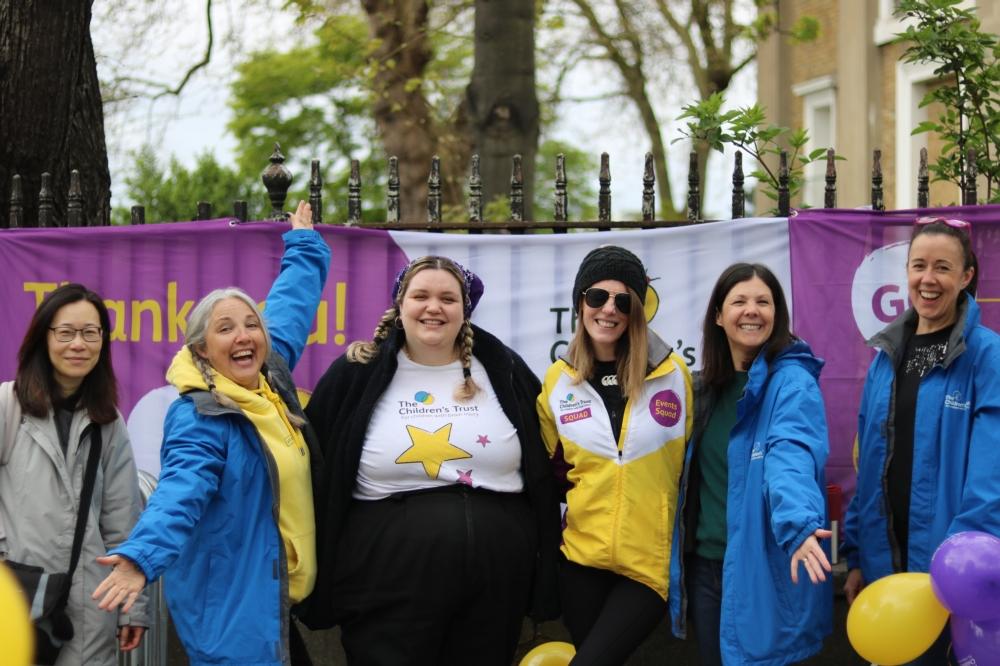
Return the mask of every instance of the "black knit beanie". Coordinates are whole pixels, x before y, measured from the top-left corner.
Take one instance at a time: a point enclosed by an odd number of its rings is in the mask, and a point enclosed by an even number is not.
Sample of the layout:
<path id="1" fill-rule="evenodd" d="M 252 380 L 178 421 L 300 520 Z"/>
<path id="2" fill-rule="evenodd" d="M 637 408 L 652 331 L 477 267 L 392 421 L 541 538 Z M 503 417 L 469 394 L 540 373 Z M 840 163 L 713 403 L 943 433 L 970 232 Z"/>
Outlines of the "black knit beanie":
<path id="1" fill-rule="evenodd" d="M 620 281 L 636 292 L 640 300 L 644 304 L 647 290 L 648 278 L 642 263 L 636 255 L 624 248 L 617 246 L 604 246 L 595 249 L 588 253 L 580 264 L 574 283 L 572 297 L 573 307 L 578 311 L 582 292 L 597 282 L 610 279 Z"/>

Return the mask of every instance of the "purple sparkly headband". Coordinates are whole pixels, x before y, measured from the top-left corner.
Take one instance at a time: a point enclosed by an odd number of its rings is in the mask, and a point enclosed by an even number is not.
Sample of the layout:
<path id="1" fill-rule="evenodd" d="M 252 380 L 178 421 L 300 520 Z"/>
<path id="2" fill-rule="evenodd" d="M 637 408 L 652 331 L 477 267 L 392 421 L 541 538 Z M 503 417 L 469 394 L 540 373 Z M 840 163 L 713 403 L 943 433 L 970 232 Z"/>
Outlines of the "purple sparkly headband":
<path id="1" fill-rule="evenodd" d="M 464 306 L 464 315 L 467 320 L 476 307 L 484 292 L 484 284 L 478 276 L 457 262 L 447 257 L 434 256 L 436 257 L 421 257 L 412 261 L 397 273 L 392 289 L 391 296 L 393 303 L 395 303 L 404 277 L 415 264 L 424 262 L 429 258 L 453 264 L 463 276 L 466 298 Z"/>

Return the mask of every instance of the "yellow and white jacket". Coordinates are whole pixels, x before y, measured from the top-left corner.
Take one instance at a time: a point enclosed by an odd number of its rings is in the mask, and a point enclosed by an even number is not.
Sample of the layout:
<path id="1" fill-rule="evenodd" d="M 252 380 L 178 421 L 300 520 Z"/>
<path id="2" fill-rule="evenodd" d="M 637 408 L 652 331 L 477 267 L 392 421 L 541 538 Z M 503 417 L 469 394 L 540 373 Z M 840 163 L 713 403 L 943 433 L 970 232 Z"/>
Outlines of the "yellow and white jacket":
<path id="1" fill-rule="evenodd" d="M 667 599 L 672 532 L 687 439 L 692 429 L 692 385 L 690 372 L 682 358 L 650 330 L 648 372 L 640 395 L 627 400 L 619 439 L 615 442 L 610 418 L 600 396 L 588 382 L 574 383 L 578 374 L 563 357 L 548 368 L 537 404 L 545 445 L 557 471 L 566 468 L 567 491 L 562 550 L 567 559 L 581 565 L 613 571 L 645 584 Z"/>

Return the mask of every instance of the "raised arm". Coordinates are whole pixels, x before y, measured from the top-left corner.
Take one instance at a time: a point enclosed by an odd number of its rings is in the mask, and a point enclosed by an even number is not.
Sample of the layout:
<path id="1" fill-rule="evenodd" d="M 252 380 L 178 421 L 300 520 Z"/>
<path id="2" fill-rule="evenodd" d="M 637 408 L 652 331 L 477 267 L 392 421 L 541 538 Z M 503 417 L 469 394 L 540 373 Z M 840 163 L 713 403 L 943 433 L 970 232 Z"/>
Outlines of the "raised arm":
<path id="1" fill-rule="evenodd" d="M 282 236 L 285 248 L 282 258 L 280 271 L 268 294 L 264 311 L 265 318 L 275 351 L 286 360 L 290 368 L 294 369 L 304 349 L 318 307 L 329 269 L 331 253 L 329 247 L 311 223 L 311 208 L 308 203 L 300 202 L 296 211 L 291 217 L 292 229 Z"/>

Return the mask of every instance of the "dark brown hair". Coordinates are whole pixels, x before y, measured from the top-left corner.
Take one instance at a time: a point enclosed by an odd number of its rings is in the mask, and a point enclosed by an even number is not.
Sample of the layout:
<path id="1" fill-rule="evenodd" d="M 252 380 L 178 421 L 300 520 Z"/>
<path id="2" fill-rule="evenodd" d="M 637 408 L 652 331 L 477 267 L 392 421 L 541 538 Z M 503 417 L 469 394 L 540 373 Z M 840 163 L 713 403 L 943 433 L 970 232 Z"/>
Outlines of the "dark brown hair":
<path id="1" fill-rule="evenodd" d="M 952 237 L 959 242 L 963 258 L 963 272 L 970 269 L 974 270 L 972 277 L 964 291 L 975 297 L 977 289 L 979 276 L 978 260 L 972 248 L 969 234 L 963 229 L 948 224 L 942 220 L 928 223 L 914 225 L 911 237 L 910 246 L 919 235 L 943 235 Z"/>
<path id="2" fill-rule="evenodd" d="M 764 344 L 769 362 L 795 340 L 790 328 L 790 317 L 786 299 L 782 287 L 773 272 L 763 264 L 737 263 L 726 268 L 716 282 L 707 307 L 703 325 L 702 376 L 705 385 L 717 389 L 726 385 L 733 377 L 735 373 L 731 351 L 725 331 L 717 322 L 717 318 L 722 309 L 726 297 L 735 285 L 759 277 L 771 291 L 775 310 L 771 335 Z"/>
<path id="3" fill-rule="evenodd" d="M 101 297 L 81 284 L 71 283 L 59 287 L 45 297 L 32 318 L 18 353 L 18 365 L 14 389 L 23 411 L 35 417 L 44 418 L 52 408 L 53 398 L 59 393 L 49 355 L 48 340 L 49 329 L 57 313 L 62 307 L 81 301 L 87 301 L 95 307 L 99 316 L 102 332 L 102 344 L 97 364 L 84 378 L 80 388 L 78 408 L 86 409 L 91 420 L 98 424 L 110 423 L 117 418 L 118 390 L 111 359 L 110 338 L 111 325 L 108 311 Z"/>

